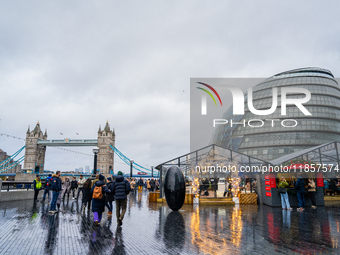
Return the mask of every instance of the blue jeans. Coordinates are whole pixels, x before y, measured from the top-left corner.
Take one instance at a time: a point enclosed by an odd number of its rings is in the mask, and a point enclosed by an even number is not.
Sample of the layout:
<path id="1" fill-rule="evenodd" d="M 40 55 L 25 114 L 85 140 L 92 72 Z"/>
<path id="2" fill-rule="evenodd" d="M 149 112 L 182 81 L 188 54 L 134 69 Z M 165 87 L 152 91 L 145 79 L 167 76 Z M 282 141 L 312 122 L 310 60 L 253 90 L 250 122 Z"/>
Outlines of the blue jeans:
<path id="1" fill-rule="evenodd" d="M 43 201 L 45 201 L 46 195 L 47 193 L 48 197 L 48 201 L 50 201 L 50 196 L 49 189 L 45 189 L 44 192 L 43 197 Z"/>
<path id="2" fill-rule="evenodd" d="M 53 196 L 50 208 L 50 210 L 56 210 L 56 203 L 60 192 L 58 191 L 53 191 Z"/>
<path id="3" fill-rule="evenodd" d="M 112 211 L 113 204 L 112 206 L 112 201 L 109 201 L 105 203 L 106 207 L 108 208 L 109 212 L 113 212 Z"/>
<path id="4" fill-rule="evenodd" d="M 288 199 L 288 194 L 287 192 L 285 193 L 280 193 L 281 197 L 281 200 L 282 208 L 286 208 L 288 209 L 290 208 L 289 197 Z"/>
<path id="5" fill-rule="evenodd" d="M 300 208 L 305 208 L 305 200 L 304 193 L 297 193 L 298 205 Z"/>

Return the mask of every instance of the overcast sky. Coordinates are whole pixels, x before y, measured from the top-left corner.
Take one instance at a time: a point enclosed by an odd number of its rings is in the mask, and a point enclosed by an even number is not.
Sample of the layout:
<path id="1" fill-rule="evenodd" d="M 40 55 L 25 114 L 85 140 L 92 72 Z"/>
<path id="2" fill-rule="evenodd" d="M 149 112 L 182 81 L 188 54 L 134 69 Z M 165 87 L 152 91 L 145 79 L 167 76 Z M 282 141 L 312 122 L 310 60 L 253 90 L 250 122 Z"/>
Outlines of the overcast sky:
<path id="1" fill-rule="evenodd" d="M 33 129 L 38 119 L 43 130 L 47 129 L 48 139 L 79 138 L 96 138 L 99 125 L 104 126 L 107 120 L 116 129 L 116 147 L 139 164 L 149 167 L 189 152 L 189 92 L 190 78 L 205 77 L 268 77 L 280 72 L 301 67 L 317 66 L 331 70 L 336 77 L 340 76 L 339 63 L 340 28 L 339 17 L 340 2 L 336 1 L 222 1 L 0 1 L 0 132 L 24 138 L 29 124 Z M 80 166 L 93 165 L 93 157 L 84 156 L 55 149 L 47 148 L 45 168 L 53 170 L 73 170 Z M 0 148 L 11 155 L 24 145 L 24 141 L 0 136 Z M 130 167 L 123 165 L 116 156 L 115 172 L 119 170 L 127 172 Z M 92 147 L 74 147 L 70 149 L 91 154 Z"/>

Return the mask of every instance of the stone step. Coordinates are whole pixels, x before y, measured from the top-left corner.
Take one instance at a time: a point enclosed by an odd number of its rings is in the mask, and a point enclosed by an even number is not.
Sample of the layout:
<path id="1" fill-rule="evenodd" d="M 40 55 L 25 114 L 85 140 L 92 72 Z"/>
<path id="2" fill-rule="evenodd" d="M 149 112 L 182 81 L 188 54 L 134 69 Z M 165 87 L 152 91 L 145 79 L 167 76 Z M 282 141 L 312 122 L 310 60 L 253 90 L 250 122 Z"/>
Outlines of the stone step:
<path id="1" fill-rule="evenodd" d="M 199 204 L 202 205 L 216 205 L 220 206 L 224 205 L 222 206 L 227 205 L 235 205 L 235 202 L 230 200 L 226 201 L 227 200 L 223 201 L 218 201 L 214 200 L 210 201 L 202 201 L 200 200 Z"/>
<path id="2" fill-rule="evenodd" d="M 339 201 L 340 199 L 340 195 L 336 195 L 332 196 L 324 196 L 324 201 Z"/>
<path id="3" fill-rule="evenodd" d="M 215 198 L 213 197 L 209 198 L 203 197 L 205 198 L 201 197 L 199 198 L 200 202 L 203 201 L 232 201 L 232 198 L 217 198 L 219 197 Z"/>

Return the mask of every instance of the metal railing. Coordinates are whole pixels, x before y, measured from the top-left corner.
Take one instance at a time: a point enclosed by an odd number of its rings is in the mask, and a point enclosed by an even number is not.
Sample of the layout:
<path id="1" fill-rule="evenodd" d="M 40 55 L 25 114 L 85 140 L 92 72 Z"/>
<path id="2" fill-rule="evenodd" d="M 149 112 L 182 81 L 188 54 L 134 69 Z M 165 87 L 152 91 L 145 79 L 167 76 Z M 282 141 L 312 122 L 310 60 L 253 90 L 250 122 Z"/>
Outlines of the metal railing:
<path id="1" fill-rule="evenodd" d="M 11 190 L 29 190 L 34 188 L 33 185 L 33 181 L 2 181 L 1 191 L 5 191 L 6 190 L 7 192 Z M 44 187 L 44 181 L 42 181 L 42 187 Z"/>

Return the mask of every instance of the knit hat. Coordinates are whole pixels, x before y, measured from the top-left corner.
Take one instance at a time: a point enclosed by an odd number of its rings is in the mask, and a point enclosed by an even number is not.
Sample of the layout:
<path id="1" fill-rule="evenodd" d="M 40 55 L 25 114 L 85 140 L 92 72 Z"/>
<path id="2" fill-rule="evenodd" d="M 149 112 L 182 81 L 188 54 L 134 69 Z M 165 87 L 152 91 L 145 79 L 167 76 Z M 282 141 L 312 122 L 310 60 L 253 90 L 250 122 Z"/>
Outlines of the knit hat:
<path id="1" fill-rule="evenodd" d="M 119 175 L 123 176 L 123 173 L 120 171 L 118 171 L 117 175 Z"/>
<path id="2" fill-rule="evenodd" d="M 52 174 L 47 175 L 50 177 L 52 177 Z"/>
<path id="3" fill-rule="evenodd" d="M 106 178 L 102 175 L 99 175 L 99 180 L 104 180 Z"/>
<path id="4" fill-rule="evenodd" d="M 112 181 L 112 178 L 110 177 L 107 178 L 108 181 Z"/>

